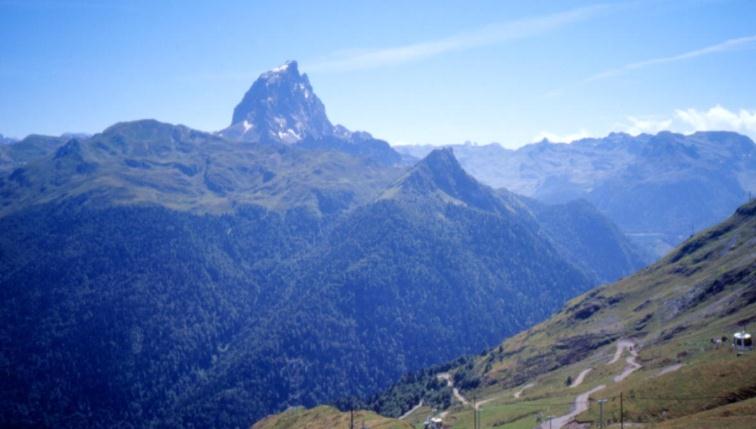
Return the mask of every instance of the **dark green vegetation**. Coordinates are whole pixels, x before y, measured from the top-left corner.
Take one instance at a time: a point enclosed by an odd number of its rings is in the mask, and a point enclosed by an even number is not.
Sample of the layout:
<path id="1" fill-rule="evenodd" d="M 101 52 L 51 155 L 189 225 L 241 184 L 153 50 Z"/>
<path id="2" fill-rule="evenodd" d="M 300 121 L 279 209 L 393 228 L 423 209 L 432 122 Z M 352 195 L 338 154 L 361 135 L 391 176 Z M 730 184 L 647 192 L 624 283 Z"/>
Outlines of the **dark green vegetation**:
<path id="1" fill-rule="evenodd" d="M 640 267 L 639 261 L 651 262 L 655 259 L 630 242 L 620 230 L 586 200 L 576 200 L 565 203 L 549 205 L 523 197 L 519 197 L 531 211 L 548 236 L 554 240 L 557 249 L 569 260 L 582 269 L 591 277 L 603 282 L 610 282 L 633 273 Z M 503 194 L 507 191 L 499 191 Z"/>
<path id="2" fill-rule="evenodd" d="M 598 272 L 588 259 L 565 258 L 566 254 L 580 255 L 579 248 L 565 247 L 517 196 L 502 196 L 475 181 L 462 170 L 450 151 L 437 151 L 412 168 L 387 165 L 384 157 L 316 145 L 232 142 L 218 136 L 151 121 L 118 124 L 90 138 L 68 140 L 46 156 L 30 160 L 0 178 L 0 365 L 5 376 L 0 395 L 1 424 L 110 427 L 121 423 L 191 427 L 244 426 L 269 413 L 293 405 L 311 405 L 350 396 L 366 398 L 406 373 L 481 349 L 548 316 L 567 299 L 599 281 L 586 266 Z M 422 385 L 441 404 L 449 401 L 448 388 L 434 381 Z M 617 273 L 631 271 L 640 261 L 616 260 Z M 622 237 L 610 235 L 615 247 L 623 248 Z"/>
<path id="3" fill-rule="evenodd" d="M 656 135 L 642 134 L 634 137 L 623 133 L 614 133 L 604 138 L 589 138 L 566 144 L 544 141 L 509 151 L 496 144 L 483 146 L 467 145 L 453 145 L 456 155 L 465 169 L 480 181 L 494 187 L 503 187 L 518 194 L 555 204 L 579 198 L 587 200 L 648 252 L 659 258 L 696 231 L 717 223 L 747 200 L 749 192 L 756 194 L 756 146 L 748 137 L 730 132 L 698 132 L 688 136 L 663 131 Z M 419 146 L 407 146 L 397 149 L 408 155 L 423 156 L 432 148 Z"/>
<path id="4" fill-rule="evenodd" d="M 753 333 L 756 309 L 756 200 L 740 207 L 728 220 L 690 238 L 657 263 L 617 283 L 597 288 L 568 302 L 563 309 L 548 320 L 511 338 L 483 354 L 453 365 L 449 370 L 457 380 L 467 380 L 468 389 L 459 383 L 463 395 L 482 401 L 481 411 L 482 427 L 533 428 L 538 414 L 560 416 L 568 413 L 576 396 L 594 389 L 590 408 L 577 416 L 577 420 L 598 422 L 597 399 L 607 398 L 605 414 L 609 422 L 620 421 L 620 393 L 623 397 L 624 421 L 647 427 L 676 428 L 751 428 L 756 420 L 756 352 L 739 356 L 725 343 L 719 346 L 712 339 L 730 338 L 745 325 Z M 444 422 L 455 428 L 472 427 L 472 408 L 454 401 Z M 621 380 L 615 377 L 633 366 L 630 362 L 632 355 L 626 350 L 613 360 L 620 341 L 633 343 L 638 367 Z M 570 387 L 564 380 L 575 380 L 590 367 L 580 386 Z M 406 421 L 417 421 L 430 412 L 426 406 Z M 389 402 L 393 392 L 404 392 L 404 386 L 396 385 L 387 393 Z M 402 409 L 421 400 L 420 396 L 410 398 Z"/>

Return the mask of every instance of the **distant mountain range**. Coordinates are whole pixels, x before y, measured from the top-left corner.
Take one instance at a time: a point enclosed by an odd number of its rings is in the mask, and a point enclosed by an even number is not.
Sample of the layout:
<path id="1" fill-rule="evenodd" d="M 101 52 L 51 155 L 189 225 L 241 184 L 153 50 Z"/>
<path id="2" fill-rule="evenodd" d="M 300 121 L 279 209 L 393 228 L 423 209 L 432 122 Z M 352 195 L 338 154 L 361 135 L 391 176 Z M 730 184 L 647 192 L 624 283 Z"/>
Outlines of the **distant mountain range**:
<path id="1" fill-rule="evenodd" d="M 65 143 L 67 139 L 60 137 L 55 137 L 36 135 L 31 135 L 20 141 L 10 141 L 5 144 L 0 145 L 0 174 L 6 174 L 17 168 L 37 159 L 51 154 L 61 145 Z"/>
<path id="2" fill-rule="evenodd" d="M 635 137 L 617 132 L 604 138 L 583 139 L 569 144 L 542 142 L 524 146 L 516 150 L 505 149 L 496 144 L 481 146 L 469 144 L 451 146 L 463 167 L 479 180 L 495 188 L 502 188 L 543 202 L 558 203 L 581 198 L 593 204 L 635 242 L 657 257 L 661 256 L 697 230 L 719 222 L 747 199 L 750 193 L 756 193 L 756 146 L 748 137 L 730 132 L 699 132 L 688 136 L 666 132 L 655 135 L 643 134 Z M 423 157 L 433 148 L 429 146 L 403 146 L 396 149 L 407 156 Z"/>
<path id="3" fill-rule="evenodd" d="M 232 128 L 249 121 L 249 133 L 207 133 L 150 120 L 119 123 L 91 137 L 55 138 L 32 136 L 10 145 L 10 166 L 0 177 L 0 363 L 10 370 L 0 393 L 0 425 L 51 425 L 65 427 L 112 427 L 126 421 L 140 426 L 237 427 L 292 405 L 310 405 L 351 395 L 364 397 L 386 387 L 403 373 L 477 351 L 548 316 L 572 296 L 602 282 L 630 274 L 642 266 L 645 260 L 608 220 L 585 202 L 550 206 L 482 185 L 463 170 L 451 150 L 437 150 L 410 167 L 384 142 L 333 126 L 295 62 L 261 75 L 235 111 Z"/>
<path id="4" fill-rule="evenodd" d="M 65 133 L 58 137 L 38 135 L 31 135 L 19 141 L 14 139 L 5 138 L 0 134 L 0 175 L 5 174 L 30 162 L 43 157 L 50 155 L 62 145 L 71 139 L 76 138 L 81 139 L 88 138 L 89 135 L 81 133 Z"/>
<path id="5" fill-rule="evenodd" d="M 0 135 L 0 145 L 5 144 L 9 144 L 14 143 L 18 140 L 8 137 L 6 137 L 1 134 Z"/>

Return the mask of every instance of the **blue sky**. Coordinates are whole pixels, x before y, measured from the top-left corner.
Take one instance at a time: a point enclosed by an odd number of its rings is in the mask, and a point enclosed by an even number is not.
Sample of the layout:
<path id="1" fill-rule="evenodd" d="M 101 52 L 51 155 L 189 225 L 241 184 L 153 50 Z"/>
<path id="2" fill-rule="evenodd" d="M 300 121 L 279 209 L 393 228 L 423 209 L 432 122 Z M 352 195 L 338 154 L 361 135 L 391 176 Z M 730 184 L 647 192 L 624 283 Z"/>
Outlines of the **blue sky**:
<path id="1" fill-rule="evenodd" d="M 639 132 L 666 129 L 688 132 L 698 129 L 733 129 L 756 137 L 756 2 L 743 0 L 582 2 L 574 1 L 446 1 L 278 1 L 68 1 L 0 0 L 0 133 L 19 138 L 31 133 L 97 132 L 118 121 L 151 118 L 210 131 L 228 126 L 233 108 L 259 73 L 295 58 L 323 101 L 332 121 L 369 132 L 394 144 L 448 144 L 470 141 L 515 147 L 545 137 L 561 140 L 616 131 Z"/>

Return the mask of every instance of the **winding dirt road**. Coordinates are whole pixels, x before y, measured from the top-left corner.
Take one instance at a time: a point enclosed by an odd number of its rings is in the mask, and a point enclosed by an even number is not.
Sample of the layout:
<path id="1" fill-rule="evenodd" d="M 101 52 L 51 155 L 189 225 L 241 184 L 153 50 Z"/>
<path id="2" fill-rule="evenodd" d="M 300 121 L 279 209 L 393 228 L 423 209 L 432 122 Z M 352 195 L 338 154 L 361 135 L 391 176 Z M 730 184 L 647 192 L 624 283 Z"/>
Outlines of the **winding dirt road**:
<path id="1" fill-rule="evenodd" d="M 610 365 L 618 361 L 625 349 L 633 349 L 635 345 L 634 341 L 626 340 L 621 340 L 617 342 L 617 347 L 613 358 L 607 363 Z"/>
<path id="2" fill-rule="evenodd" d="M 624 369 L 622 373 L 614 377 L 614 382 L 619 382 L 623 380 L 631 374 L 636 371 L 642 367 L 636 360 L 638 355 L 633 342 L 627 341 L 630 345 L 626 347 L 628 350 L 630 355 L 626 359 L 627 366 Z M 621 353 L 621 349 L 618 343 L 618 348 L 615 354 L 615 358 L 611 363 L 616 362 L 617 353 Z"/>
<path id="3" fill-rule="evenodd" d="M 662 369 L 659 372 L 656 376 L 657 377 L 670 373 L 674 372 L 680 369 L 683 365 L 684 364 L 676 364 L 669 366 Z"/>
<path id="4" fill-rule="evenodd" d="M 550 421 L 543 422 L 538 429 L 560 429 L 589 408 L 590 396 L 607 387 L 603 385 L 599 385 L 586 392 L 577 395 L 572 406 L 572 410 L 567 414 L 554 418 Z M 615 354 L 607 365 L 615 364 L 622 356 L 626 349 L 630 355 L 625 359 L 627 364 L 621 373 L 614 377 L 614 382 L 620 382 L 643 366 L 637 362 L 638 355 L 635 344 L 632 340 L 621 340 L 617 342 Z M 437 375 L 438 379 L 446 381 L 448 386 L 452 388 L 454 398 L 464 405 L 468 405 L 469 401 L 463 397 L 453 383 L 453 377 L 448 373 L 441 373 Z M 569 387 L 572 388 L 580 386 L 593 368 L 588 368 L 581 371 Z M 528 383 L 513 394 L 514 398 L 519 399 L 526 389 L 533 387 L 536 383 Z M 476 403 L 476 409 L 483 405 L 501 397 L 501 395 L 497 395 Z M 421 406 L 422 402 L 400 418 L 404 418 Z M 680 368 L 674 366 L 665 369 L 670 372 Z M 446 417 L 448 410 L 438 415 L 442 418 Z"/>
<path id="5" fill-rule="evenodd" d="M 527 389 L 535 386 L 535 383 L 532 382 L 525 385 L 518 391 L 514 393 L 514 398 L 519 399 L 524 391 L 525 390 Z"/>
<path id="6" fill-rule="evenodd" d="M 476 409 L 478 409 L 482 406 L 488 403 L 500 398 L 505 395 L 495 395 L 495 396 L 482 400 L 476 403 Z M 516 391 L 513 395 L 515 399 L 519 399 L 524 391 L 527 389 L 535 386 L 535 383 L 529 383 L 520 388 L 520 390 Z"/>
<path id="7" fill-rule="evenodd" d="M 588 368 L 584 370 L 583 370 L 572 383 L 569 387 L 572 388 L 577 387 L 582 384 L 582 383 L 587 375 L 591 372 L 593 368 Z"/>
<path id="8" fill-rule="evenodd" d="M 461 395 L 458 389 L 454 386 L 453 381 L 453 377 L 449 373 L 445 372 L 446 373 L 441 373 L 437 375 L 438 379 L 446 380 L 448 386 L 452 388 L 453 396 L 460 402 L 464 405 L 468 405 L 469 401 Z"/>
<path id="9" fill-rule="evenodd" d="M 423 400 L 421 399 L 418 404 L 413 407 L 401 416 L 400 415 L 399 420 L 404 420 L 421 407 L 423 406 Z"/>
<path id="10" fill-rule="evenodd" d="M 590 398 L 591 395 L 605 388 L 605 385 L 599 385 L 588 391 L 577 396 L 574 403 L 572 411 L 565 415 L 552 419 L 551 422 L 547 421 L 543 423 L 538 427 L 541 429 L 560 429 L 575 417 L 588 409 Z"/>
<path id="11" fill-rule="evenodd" d="M 601 385 L 577 396 L 573 405 L 571 413 L 555 418 L 550 422 L 546 421 L 539 426 L 539 429 L 560 429 L 581 413 L 587 410 L 591 395 L 605 388 L 605 385 Z M 631 355 L 625 359 L 627 364 L 622 373 L 614 377 L 614 382 L 619 382 L 623 380 L 635 371 L 643 367 L 636 360 L 638 356 L 635 343 L 630 340 L 620 340 L 617 344 L 617 348 L 613 357 L 606 365 L 612 365 L 619 360 L 626 349 Z M 583 382 L 584 377 L 593 369 L 589 368 L 580 373 L 578 377 L 570 387 L 575 387 Z"/>

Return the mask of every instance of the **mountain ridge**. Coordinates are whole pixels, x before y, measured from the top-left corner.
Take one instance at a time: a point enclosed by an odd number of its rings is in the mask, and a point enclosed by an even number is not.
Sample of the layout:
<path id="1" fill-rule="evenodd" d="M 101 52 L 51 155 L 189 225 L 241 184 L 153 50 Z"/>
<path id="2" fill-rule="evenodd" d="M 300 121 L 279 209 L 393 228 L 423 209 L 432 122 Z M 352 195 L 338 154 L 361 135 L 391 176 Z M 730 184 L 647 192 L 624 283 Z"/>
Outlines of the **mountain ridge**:
<path id="1" fill-rule="evenodd" d="M 749 193 L 756 193 L 756 146 L 750 138 L 733 132 L 711 131 L 685 135 L 669 132 L 633 136 L 623 133 L 613 133 L 603 138 L 588 138 L 569 143 L 552 143 L 546 140 L 513 150 L 503 148 L 495 144 L 480 146 L 470 144 L 452 145 L 459 160 L 468 172 L 482 182 L 497 188 L 502 187 L 518 194 L 548 203 L 561 203 L 580 198 L 588 200 L 647 252 L 659 257 L 690 235 L 693 231 L 719 222 L 746 200 Z M 396 147 L 406 156 L 423 156 L 432 147 Z"/>

